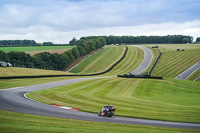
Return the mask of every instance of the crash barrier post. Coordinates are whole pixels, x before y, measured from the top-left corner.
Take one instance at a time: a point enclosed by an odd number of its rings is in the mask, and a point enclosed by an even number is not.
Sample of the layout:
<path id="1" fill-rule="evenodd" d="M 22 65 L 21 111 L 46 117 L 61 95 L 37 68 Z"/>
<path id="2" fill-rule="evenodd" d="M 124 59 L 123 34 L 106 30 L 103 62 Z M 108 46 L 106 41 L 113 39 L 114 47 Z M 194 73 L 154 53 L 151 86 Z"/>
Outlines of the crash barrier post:
<path id="1" fill-rule="evenodd" d="M 27 78 L 38 78 L 53 77 L 59 77 L 70 76 L 68 77 L 73 76 L 92 76 L 104 74 L 110 71 L 119 63 L 124 59 L 127 53 L 128 49 L 127 45 L 126 47 L 125 45 L 126 49 L 123 56 L 121 57 L 123 58 L 121 58 L 107 70 L 104 71 L 99 73 L 91 74 L 76 75 L 40 75 L 26 76 L 14 76 L 4 77 L 0 77 L 0 79 L 12 79 Z"/>
<path id="2" fill-rule="evenodd" d="M 156 77 L 149 75 L 129 75 L 125 74 L 123 75 L 119 75 L 116 77 L 129 78 L 141 78 L 154 79 L 163 79 L 163 77 Z"/>
<path id="3" fill-rule="evenodd" d="M 150 75 L 152 71 L 159 59 L 162 53 L 163 52 L 160 52 L 156 60 L 152 66 L 148 73 L 148 75 Z"/>

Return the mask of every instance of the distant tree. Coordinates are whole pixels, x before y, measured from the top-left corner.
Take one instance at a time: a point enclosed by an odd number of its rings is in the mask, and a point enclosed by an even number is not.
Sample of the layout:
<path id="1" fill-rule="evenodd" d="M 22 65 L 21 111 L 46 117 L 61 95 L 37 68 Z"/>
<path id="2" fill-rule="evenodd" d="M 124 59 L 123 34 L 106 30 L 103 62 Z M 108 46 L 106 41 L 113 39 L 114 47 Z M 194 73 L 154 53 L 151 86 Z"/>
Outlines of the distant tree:
<path id="1" fill-rule="evenodd" d="M 101 48 L 101 43 L 99 39 L 100 38 L 97 38 L 93 41 L 95 41 L 95 45 L 96 49 Z"/>
<path id="2" fill-rule="evenodd" d="M 62 54 L 66 54 L 68 56 L 70 64 L 75 58 L 72 53 L 72 50 L 69 50 L 65 52 Z"/>
<path id="3" fill-rule="evenodd" d="M 0 40 L 0 45 L 4 45 L 7 46 L 5 45 L 19 46 L 28 46 L 31 45 L 29 46 L 34 45 L 37 43 L 33 40 Z"/>
<path id="4" fill-rule="evenodd" d="M 4 52 L 0 50 L 0 61 L 10 62 L 10 59 L 8 55 Z"/>
<path id="5" fill-rule="evenodd" d="M 77 45 L 78 44 L 78 40 L 74 37 L 69 43 L 71 45 Z"/>
<path id="6" fill-rule="evenodd" d="M 183 38 L 182 41 L 182 43 L 189 43 L 189 39 L 187 38 Z"/>
<path id="7" fill-rule="evenodd" d="M 80 54 L 80 56 L 82 56 L 86 54 L 86 52 L 84 48 L 80 45 L 78 45 L 77 48 Z"/>
<path id="8" fill-rule="evenodd" d="M 8 53 L 8 55 L 10 59 L 10 63 L 14 65 L 14 66 L 29 67 L 33 65 L 32 56 L 31 58 L 30 54 L 26 54 L 25 52 L 16 52 L 12 51 Z"/>
<path id="9" fill-rule="evenodd" d="M 53 45 L 53 43 L 51 42 L 43 42 L 43 45 L 46 46 Z"/>
<path id="10" fill-rule="evenodd" d="M 100 37 L 99 40 L 101 43 L 101 47 L 102 47 L 107 44 L 106 39 L 102 37 Z"/>
<path id="11" fill-rule="evenodd" d="M 196 40 L 197 43 L 200 43 L 200 37 L 197 37 Z"/>
<path id="12" fill-rule="evenodd" d="M 75 59 L 79 57 L 80 55 L 79 51 L 78 51 L 77 47 L 73 48 L 72 49 L 72 53 L 75 58 Z"/>

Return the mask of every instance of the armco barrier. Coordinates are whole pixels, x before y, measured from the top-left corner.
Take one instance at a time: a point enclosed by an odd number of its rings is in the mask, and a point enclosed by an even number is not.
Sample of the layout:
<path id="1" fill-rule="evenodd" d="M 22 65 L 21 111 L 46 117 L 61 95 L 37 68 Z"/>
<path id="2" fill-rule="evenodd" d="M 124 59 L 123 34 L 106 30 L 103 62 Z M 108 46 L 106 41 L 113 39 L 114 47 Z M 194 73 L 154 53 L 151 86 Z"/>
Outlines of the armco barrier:
<path id="1" fill-rule="evenodd" d="M 163 52 L 160 52 L 156 60 L 152 66 L 148 73 L 148 75 L 150 75 L 152 71 L 159 59 L 162 53 Z"/>
<path id="2" fill-rule="evenodd" d="M 154 79 L 163 79 L 163 77 L 156 77 L 148 75 L 128 75 L 124 74 L 126 75 L 119 75 L 116 77 L 129 78 L 141 78 Z"/>
<path id="3" fill-rule="evenodd" d="M 104 71 L 99 73 L 91 74 L 76 75 L 40 75 L 26 76 L 16 76 L 4 77 L 0 77 L 0 79 L 12 79 L 27 78 L 38 78 L 53 77 L 57 77 L 72 76 L 94 76 L 104 74 L 110 71 L 119 63 L 124 59 L 127 53 L 128 49 L 127 45 L 126 47 L 125 45 L 126 49 L 123 56 L 121 57 L 123 58 L 121 58 L 107 70 Z"/>

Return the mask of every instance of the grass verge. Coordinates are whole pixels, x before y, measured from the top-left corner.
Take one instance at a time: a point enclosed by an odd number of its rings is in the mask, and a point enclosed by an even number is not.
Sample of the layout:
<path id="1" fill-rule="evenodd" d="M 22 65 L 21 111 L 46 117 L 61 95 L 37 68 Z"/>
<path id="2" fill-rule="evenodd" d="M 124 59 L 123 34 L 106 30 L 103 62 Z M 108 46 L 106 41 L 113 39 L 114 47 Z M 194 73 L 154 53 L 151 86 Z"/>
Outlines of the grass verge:
<path id="1" fill-rule="evenodd" d="M 51 78 L 31 78 L 15 79 L 0 79 L 0 89 L 4 89 L 11 88 L 20 87 L 33 85 L 38 84 L 53 82 L 57 81 L 70 79 L 77 78 L 79 77 L 53 77 Z"/>
<path id="2" fill-rule="evenodd" d="M 70 74 L 69 72 L 59 71 L 48 70 L 36 69 L 26 68 L 10 67 L 0 67 L 0 77 L 18 76 L 30 76 L 45 75 L 65 75 Z"/>
<path id="3" fill-rule="evenodd" d="M 40 116 L 25 114 L 18 113 L 0 110 L 0 127 L 1 133 L 20 133 L 24 132 L 33 133 L 48 133 L 52 132 L 61 133 L 67 132 L 74 133 L 78 132 L 85 133 L 98 133 L 102 132 L 107 133 L 113 132 L 111 133 L 122 133 L 120 132 L 127 133 L 135 132 L 140 133 L 159 133 L 163 132 L 168 133 L 181 133 L 185 132 L 190 133 L 195 133 L 200 132 L 199 130 L 180 129 L 170 128 L 153 127 L 147 126 L 137 126 L 133 125 L 117 124 L 107 123 L 95 122 L 85 121 L 66 119 L 56 118 L 52 117 Z"/>

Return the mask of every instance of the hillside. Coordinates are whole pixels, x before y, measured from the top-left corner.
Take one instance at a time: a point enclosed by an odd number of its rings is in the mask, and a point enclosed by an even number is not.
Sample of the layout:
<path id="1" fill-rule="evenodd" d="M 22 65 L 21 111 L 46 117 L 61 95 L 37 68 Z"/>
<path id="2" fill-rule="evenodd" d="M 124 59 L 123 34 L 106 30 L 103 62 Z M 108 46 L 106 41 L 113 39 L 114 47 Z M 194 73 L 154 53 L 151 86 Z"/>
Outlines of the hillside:
<path id="1" fill-rule="evenodd" d="M 163 52 L 160 59 L 159 60 L 154 69 L 152 72 L 152 75 L 155 76 L 161 76 L 167 78 L 173 78 L 175 77 L 184 71 L 191 66 L 199 61 L 200 61 L 200 45 L 196 44 L 191 44 L 187 45 L 187 44 L 182 45 L 178 44 L 173 44 L 168 45 L 158 45 L 160 50 L 161 51 Z M 176 51 L 178 47 L 179 48 L 186 50 L 184 51 Z"/>

